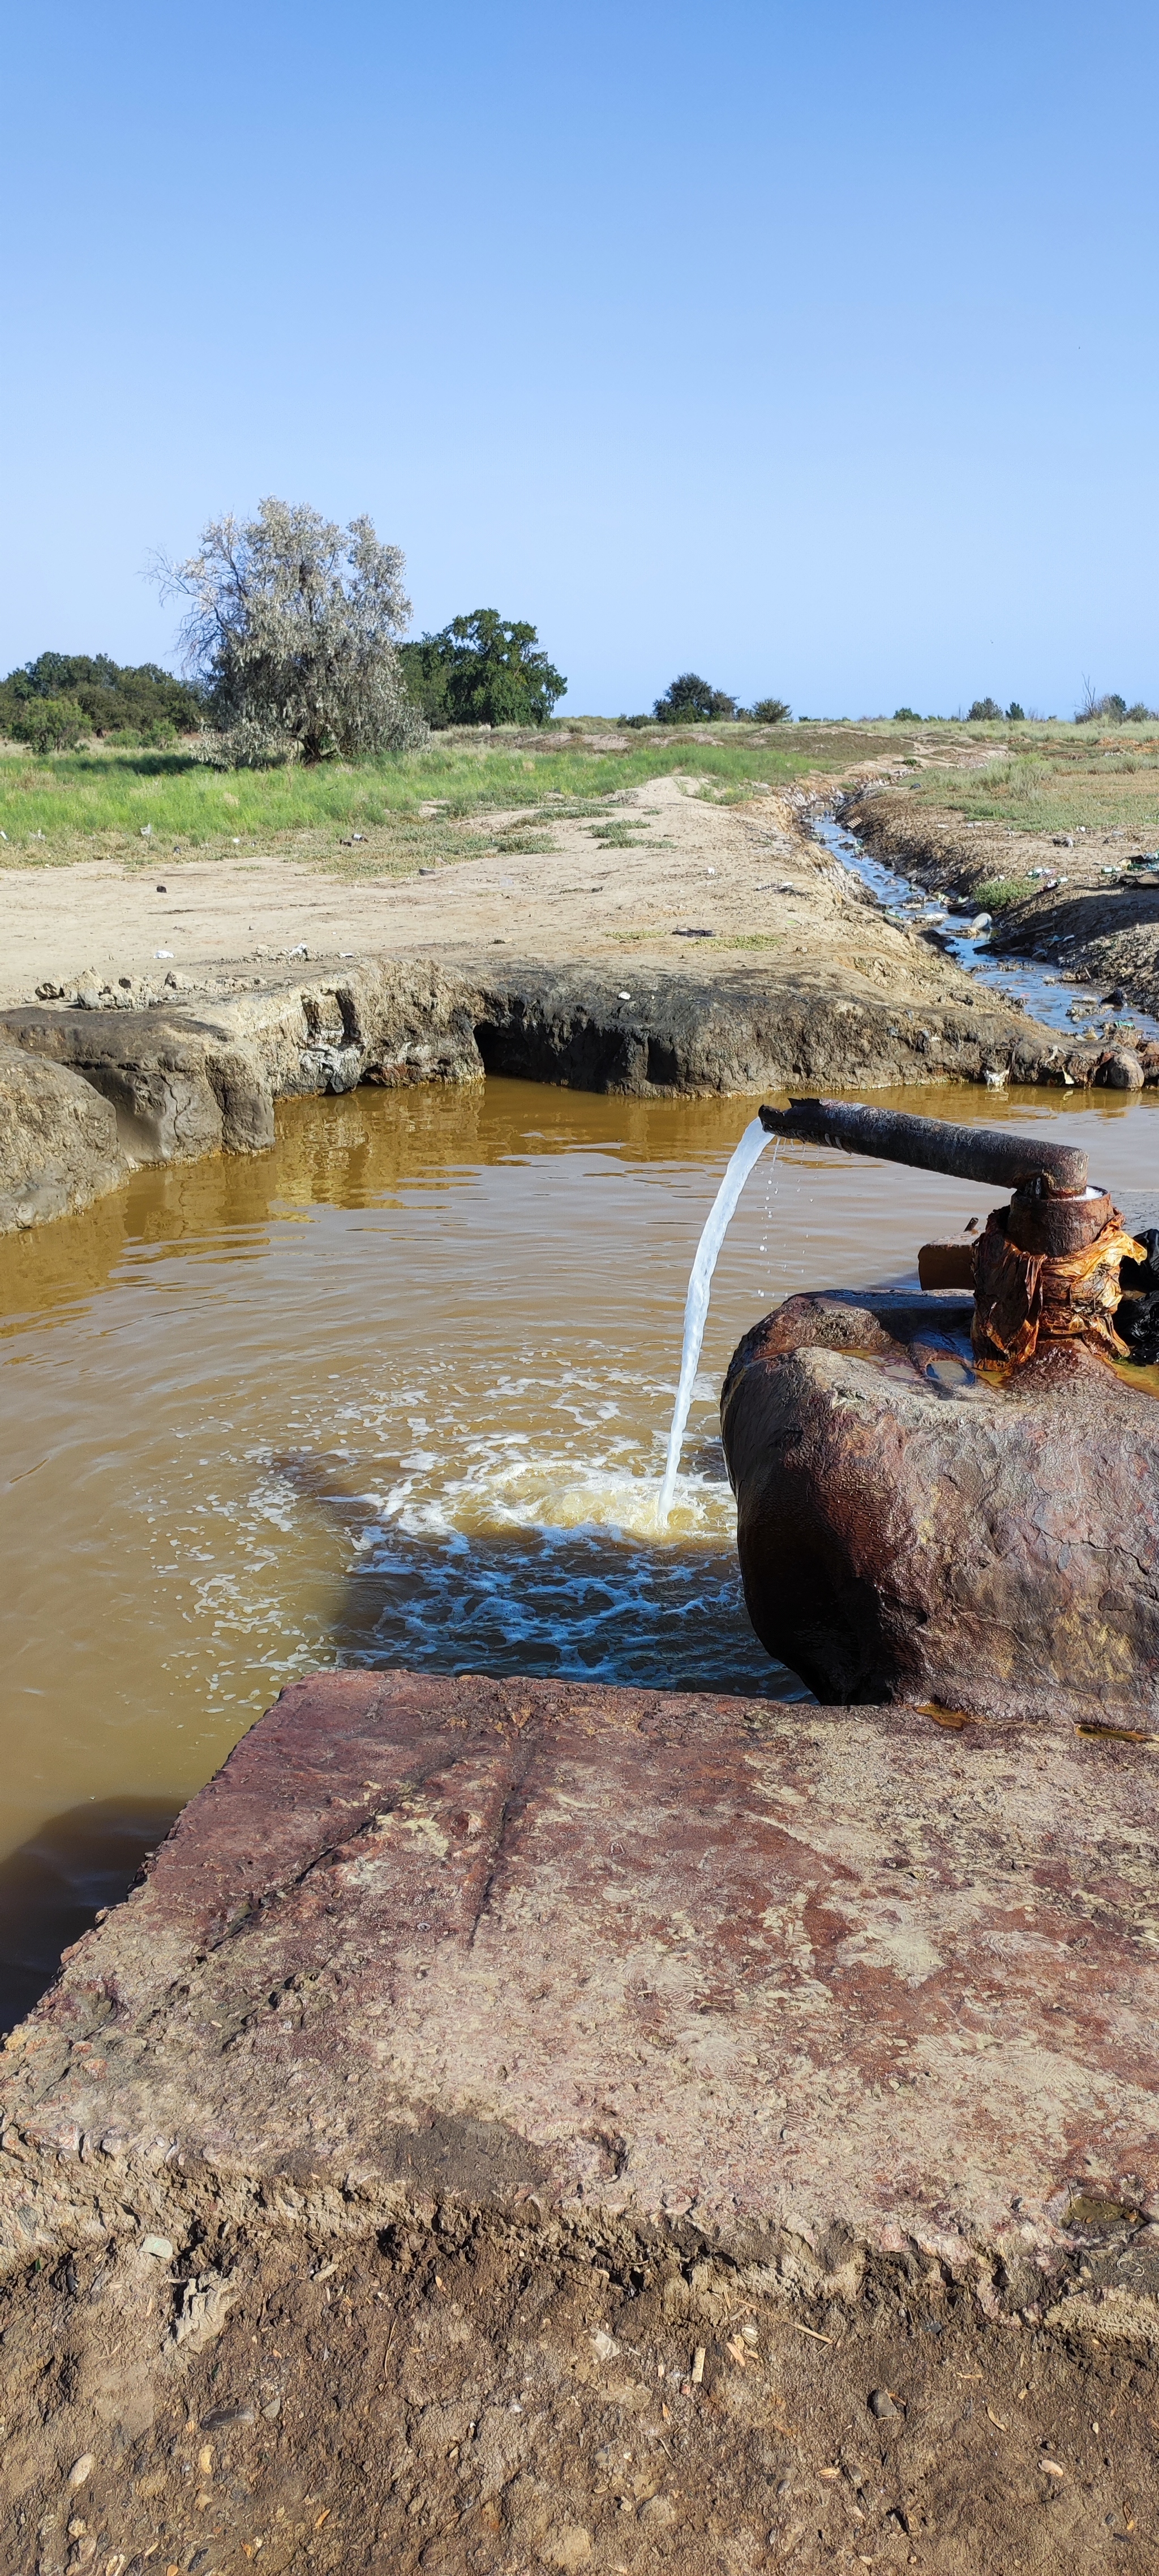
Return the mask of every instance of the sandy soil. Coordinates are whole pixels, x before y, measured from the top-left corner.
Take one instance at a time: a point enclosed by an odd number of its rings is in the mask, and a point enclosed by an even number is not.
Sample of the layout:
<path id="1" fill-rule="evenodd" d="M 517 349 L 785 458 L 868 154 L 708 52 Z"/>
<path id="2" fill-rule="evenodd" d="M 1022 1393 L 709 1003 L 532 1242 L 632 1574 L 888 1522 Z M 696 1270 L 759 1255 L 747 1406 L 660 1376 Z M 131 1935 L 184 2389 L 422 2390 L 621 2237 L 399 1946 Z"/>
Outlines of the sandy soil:
<path id="1" fill-rule="evenodd" d="M 622 958 L 679 969 L 725 961 L 730 971 L 793 967 L 801 983 L 839 984 L 842 990 L 953 999 L 970 984 L 927 943 L 891 928 L 802 829 L 803 794 L 722 807 L 667 776 L 645 784 L 595 819 L 542 822 L 525 814 L 488 819 L 481 855 L 407 877 L 393 873 L 345 880 L 284 854 L 207 860 L 162 857 L 148 875 L 101 860 L 66 868 L 8 869 L 0 880 L 4 933 L 0 956 L 0 1006 L 32 1001 L 44 980 L 66 989 L 80 979 L 187 977 L 195 989 L 209 966 L 254 965 L 292 955 L 465 954 L 506 947 L 513 958 L 556 964 Z"/>

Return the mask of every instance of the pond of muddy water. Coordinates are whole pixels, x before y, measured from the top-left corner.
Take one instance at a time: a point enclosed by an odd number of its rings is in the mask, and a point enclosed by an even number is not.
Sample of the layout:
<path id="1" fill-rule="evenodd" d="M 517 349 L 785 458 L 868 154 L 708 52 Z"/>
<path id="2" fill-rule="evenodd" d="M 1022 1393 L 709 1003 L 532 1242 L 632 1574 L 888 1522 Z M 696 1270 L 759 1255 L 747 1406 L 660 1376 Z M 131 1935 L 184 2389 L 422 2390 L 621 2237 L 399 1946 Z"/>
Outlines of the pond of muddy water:
<path id="1" fill-rule="evenodd" d="M 790 1145 L 757 1166 L 721 1254 L 674 1510 L 665 1532 L 654 1525 L 691 1257 L 726 1161 L 755 1104 L 738 1101 L 642 1103 L 495 1080 L 477 1092 L 358 1093 L 282 1105 L 272 1153 L 143 1173 L 87 1214 L 0 1244 L 4 1582 L 0 1663 L 0 2020 L 28 2008 L 66 1939 L 123 1890 L 140 1857 L 288 1678 L 332 1663 L 531 1673 L 787 1697 L 807 1694 L 757 1647 L 743 1611 L 715 1411 L 721 1375 L 741 1331 L 800 1286 L 869 1283 L 912 1273 L 918 1241 L 986 1211 L 994 1191 Z M 1094 1177 L 1112 1186 L 1148 1185 L 1156 1101 L 993 1094 L 958 1088 L 887 1095 L 924 1113 L 1053 1128 L 1088 1144 Z"/>

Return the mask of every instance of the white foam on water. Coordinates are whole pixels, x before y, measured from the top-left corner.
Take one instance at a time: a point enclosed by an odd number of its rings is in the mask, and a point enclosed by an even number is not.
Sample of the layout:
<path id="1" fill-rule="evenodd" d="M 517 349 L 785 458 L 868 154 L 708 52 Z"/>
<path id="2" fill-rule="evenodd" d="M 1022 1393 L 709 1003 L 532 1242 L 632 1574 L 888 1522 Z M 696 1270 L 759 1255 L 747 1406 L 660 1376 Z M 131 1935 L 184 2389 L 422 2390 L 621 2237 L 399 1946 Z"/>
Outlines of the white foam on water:
<path id="1" fill-rule="evenodd" d="M 749 1124 L 732 1154 L 701 1235 L 690 1276 L 686 1300 L 681 1366 L 669 1437 L 665 1467 L 655 1511 L 655 1525 L 665 1528 L 671 1510 L 708 1311 L 712 1279 L 720 1249 L 748 1175 L 771 1140 L 758 1115 Z"/>

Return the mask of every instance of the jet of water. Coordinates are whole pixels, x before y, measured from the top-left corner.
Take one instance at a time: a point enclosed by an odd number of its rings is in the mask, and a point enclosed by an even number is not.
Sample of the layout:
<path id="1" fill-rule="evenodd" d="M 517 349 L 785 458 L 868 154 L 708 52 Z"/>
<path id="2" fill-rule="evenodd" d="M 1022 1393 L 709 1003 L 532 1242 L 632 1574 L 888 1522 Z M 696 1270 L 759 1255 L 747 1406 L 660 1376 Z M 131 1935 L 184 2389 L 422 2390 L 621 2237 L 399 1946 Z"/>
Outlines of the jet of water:
<path id="1" fill-rule="evenodd" d="M 657 1526 L 665 1527 L 671 1508 L 708 1310 L 712 1276 L 723 1240 L 747 1177 L 771 1139 L 757 1116 L 746 1128 L 730 1160 L 702 1232 L 692 1268 L 686 1300 L 680 1375 L 669 1435 L 666 1462 L 657 1505 Z"/>

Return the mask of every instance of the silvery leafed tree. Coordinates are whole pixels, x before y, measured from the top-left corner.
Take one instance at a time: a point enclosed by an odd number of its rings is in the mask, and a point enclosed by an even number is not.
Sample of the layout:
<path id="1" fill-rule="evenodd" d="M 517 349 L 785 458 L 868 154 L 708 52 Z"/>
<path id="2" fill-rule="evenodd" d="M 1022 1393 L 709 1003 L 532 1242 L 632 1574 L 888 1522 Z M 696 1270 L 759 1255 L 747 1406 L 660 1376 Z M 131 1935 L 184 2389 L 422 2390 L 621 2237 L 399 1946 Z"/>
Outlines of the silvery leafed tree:
<path id="1" fill-rule="evenodd" d="M 196 554 L 177 564 L 162 558 L 156 567 L 163 594 L 189 599 L 180 637 L 187 666 L 208 688 L 208 724 L 201 755 L 222 767 L 259 766 L 296 757 L 313 764 L 333 753 L 353 758 L 414 748 L 426 738 L 426 725 L 407 692 L 396 644 L 412 613 L 403 589 L 404 558 L 399 548 L 379 542 L 369 517 L 356 518 L 343 530 L 313 510 L 270 498 L 247 524 L 229 515 L 206 525 Z"/>

